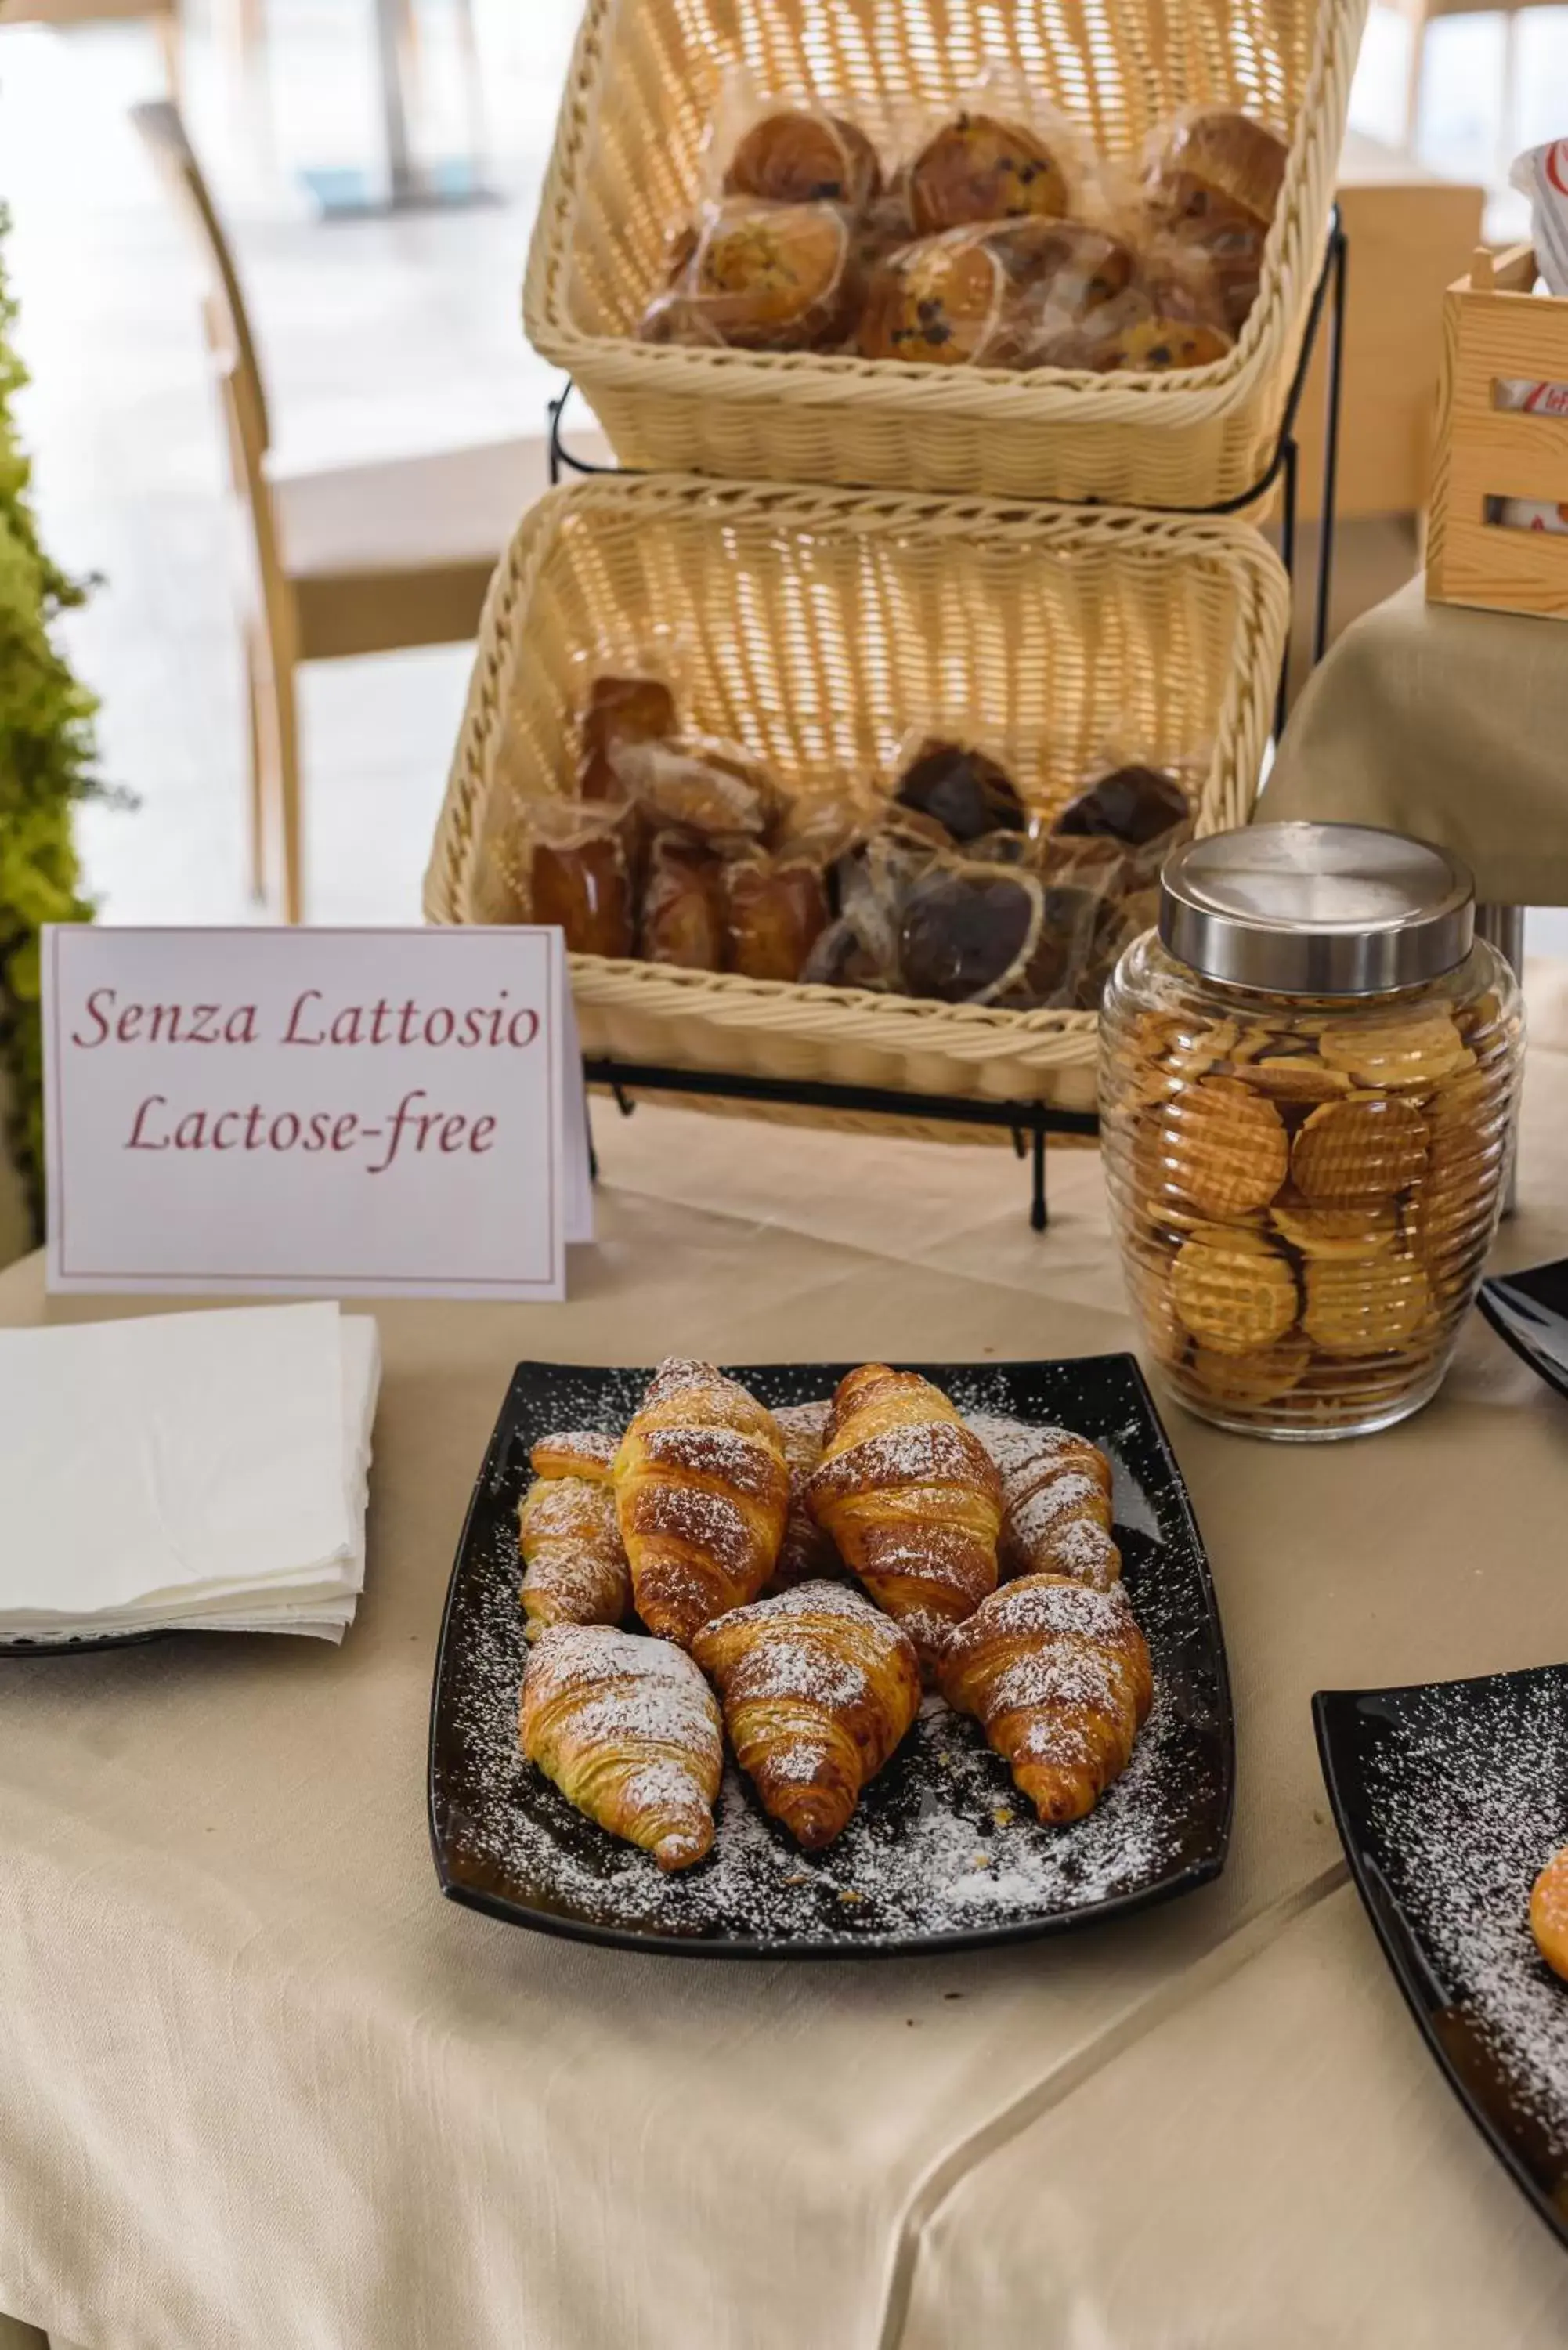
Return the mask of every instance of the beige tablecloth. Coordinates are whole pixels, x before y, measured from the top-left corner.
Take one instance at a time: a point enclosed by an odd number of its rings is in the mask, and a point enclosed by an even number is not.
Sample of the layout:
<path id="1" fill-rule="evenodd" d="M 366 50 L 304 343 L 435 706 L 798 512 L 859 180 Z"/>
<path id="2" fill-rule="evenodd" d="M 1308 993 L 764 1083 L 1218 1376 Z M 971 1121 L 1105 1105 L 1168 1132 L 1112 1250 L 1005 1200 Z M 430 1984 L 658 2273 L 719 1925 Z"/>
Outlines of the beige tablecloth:
<path id="1" fill-rule="evenodd" d="M 1419 577 L 1348 627 L 1308 681 L 1292 713 L 1261 806 L 1266 817 L 1351 821 L 1377 825 L 1439 842 L 1460 855 L 1472 869 L 1481 901 L 1517 906 L 1568 905 L 1568 629 L 1559 620 L 1427 605 L 1424 578 Z"/>
<path id="2" fill-rule="evenodd" d="M 1475 1322 L 1444 1397 L 1417 1420 L 1375 1441 L 1324 1450 L 1262 1447 L 1168 1416 L 1214 1564 L 1236 1689 L 1241 1777 L 1233 1857 L 1220 1883 L 1165 1910 L 1051 1945 L 929 1963 L 794 1967 L 647 1960 L 535 1938 L 441 1903 L 425 1841 L 424 1734 L 437 1616 L 468 1489 L 512 1364 L 521 1355 L 642 1362 L 673 1347 L 726 1357 L 1054 1356 L 1128 1343 L 1092 1152 L 1053 1156 L 1053 1230 L 1029 1232 L 1023 1172 L 1008 1152 L 849 1139 L 641 1109 L 628 1124 L 602 1115 L 601 1244 L 577 1259 L 566 1308 L 387 1306 L 367 1603 L 342 1652 L 217 1638 L 0 1669 L 0 2306 L 94 2350 L 867 2350 L 1281 2342 L 1389 2343 L 1545 2345 L 1563 2262 L 1444 2097 L 1344 1883 L 1307 1716 L 1313 1688 L 1478 1671 L 1568 1655 L 1568 1411 Z M 1520 1213 L 1500 1253 L 1515 1263 L 1568 1251 L 1568 985 L 1538 978 Z M 32 1322 L 47 1310 L 36 1262 L 0 1280 L 0 1317 Z"/>

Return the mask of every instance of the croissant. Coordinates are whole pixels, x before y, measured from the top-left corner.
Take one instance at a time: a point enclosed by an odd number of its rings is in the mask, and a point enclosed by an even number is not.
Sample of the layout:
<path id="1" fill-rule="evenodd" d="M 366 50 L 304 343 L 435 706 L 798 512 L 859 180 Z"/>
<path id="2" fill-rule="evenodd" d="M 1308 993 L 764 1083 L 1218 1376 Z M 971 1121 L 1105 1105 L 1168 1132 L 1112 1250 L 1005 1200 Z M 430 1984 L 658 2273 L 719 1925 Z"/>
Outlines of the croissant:
<path id="1" fill-rule="evenodd" d="M 605 1830 L 650 1852 L 663 1871 L 689 1867 L 710 1851 L 714 1833 L 712 1811 L 722 1776 L 722 1733 L 718 1706 L 701 1673 L 681 1650 L 662 1640 L 630 1635 L 604 1625 L 556 1625 L 544 1629 L 530 1652 L 524 1679 L 521 1711 L 522 1750 L 581 1812 Z"/>
<path id="2" fill-rule="evenodd" d="M 614 1473 L 619 1525 L 630 1564 L 636 1608 L 649 1630 L 685 1645 L 707 1619 L 755 1597 L 777 1563 L 787 1515 L 790 1481 L 780 1432 L 771 1416 L 742 1386 L 704 1363 L 671 1358 L 659 1367 L 617 1453 Z"/>
<path id="3" fill-rule="evenodd" d="M 775 1409 L 773 1416 L 781 1434 L 790 1482 L 788 1514 L 779 1556 L 767 1588 L 770 1593 L 812 1579 L 837 1576 L 839 1562 L 831 1539 L 813 1516 L 806 1497 L 805 1485 L 822 1458 L 829 1405 L 825 1399 Z"/>
<path id="4" fill-rule="evenodd" d="M 607 1484 L 610 1481 L 619 1437 L 597 1431 L 570 1431 L 552 1433 L 535 1442 L 530 1452 L 530 1464 L 535 1476 L 545 1479 L 574 1477 Z"/>
<path id="5" fill-rule="evenodd" d="M 569 1474 L 535 1480 L 528 1489 L 520 1512 L 520 1542 L 524 1568 L 520 1595 L 531 1640 L 548 1624 L 619 1624 L 630 1602 L 630 1573 L 618 1524 L 613 1490 L 608 1484 Z"/>
<path id="6" fill-rule="evenodd" d="M 980 1440 L 970 1431 L 947 1397 L 919 1375 L 869 1363 L 846 1375 L 833 1399 L 823 1460 L 806 1484 L 808 1506 L 875 1599 L 906 1627 L 926 1668 L 933 1668 L 952 1626 L 965 1617 L 995 1586 L 1002 1506 L 1001 1476 Z"/>
<path id="7" fill-rule="evenodd" d="M 1112 1538 L 1112 1480 L 1109 1461 L 1087 1439 L 1059 1427 L 1029 1427 L 1006 1419 L 973 1414 L 968 1421 L 1000 1469 L 1004 1513 L 999 1556 L 1002 1578 L 1046 1573 L 1069 1575 L 1097 1589 L 1106 1589 L 1121 1576 L 1121 1555 Z"/>
<path id="8" fill-rule="evenodd" d="M 1045 1824 L 1064 1824 L 1085 1814 L 1126 1768 L 1153 1698 L 1149 1654 L 1121 1583 L 1101 1593 L 1064 1576 L 1038 1574 L 1011 1583 L 984 1601 L 950 1637 L 940 1668 L 940 1688 L 952 1707 L 979 1720 L 992 1747 L 1008 1762 L 1015 1783 Z"/>
<path id="9" fill-rule="evenodd" d="M 903 1630 L 857 1592 L 843 1585 L 814 1581 L 725 1614 L 701 1627 L 691 1652 L 722 1691 L 724 1721 L 741 1767 L 753 1782 L 763 1807 L 807 1851 L 819 1851 L 839 1835 L 854 1810 L 861 1790 L 888 1761 L 914 1720 L 920 1703 L 920 1672 L 914 1648 Z"/>

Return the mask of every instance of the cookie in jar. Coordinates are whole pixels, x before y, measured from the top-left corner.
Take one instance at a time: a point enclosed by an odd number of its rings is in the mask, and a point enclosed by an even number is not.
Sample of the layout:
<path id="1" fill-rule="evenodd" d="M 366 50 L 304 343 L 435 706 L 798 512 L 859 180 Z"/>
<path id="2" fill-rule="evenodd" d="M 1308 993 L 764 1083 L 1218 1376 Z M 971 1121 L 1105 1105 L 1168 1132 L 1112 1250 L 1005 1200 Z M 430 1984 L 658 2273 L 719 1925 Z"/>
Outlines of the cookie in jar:
<path id="1" fill-rule="evenodd" d="M 1277 1438 L 1320 1439 L 1370 1433 L 1408 1416 L 1438 1391 L 1483 1273 L 1512 1148 L 1523 1045 L 1518 985 L 1504 961 L 1474 933 L 1473 884 L 1458 861 L 1432 846 L 1366 827 L 1266 824 L 1183 844 L 1165 864 L 1157 923 L 1123 953 L 1106 993 L 1101 1022 L 1101 1142 L 1112 1218 L 1141 1338 L 1166 1381 L 1187 1409 L 1228 1429 Z"/>

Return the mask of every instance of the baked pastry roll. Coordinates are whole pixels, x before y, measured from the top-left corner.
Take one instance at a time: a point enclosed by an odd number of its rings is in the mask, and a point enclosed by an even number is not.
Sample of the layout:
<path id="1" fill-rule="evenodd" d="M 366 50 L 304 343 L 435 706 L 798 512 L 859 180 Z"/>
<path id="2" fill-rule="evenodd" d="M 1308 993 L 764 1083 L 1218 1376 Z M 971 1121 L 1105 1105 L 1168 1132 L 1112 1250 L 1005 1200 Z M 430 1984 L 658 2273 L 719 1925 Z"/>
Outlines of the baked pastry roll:
<path id="1" fill-rule="evenodd" d="M 1001 1474 L 946 1395 L 919 1375 L 869 1363 L 847 1374 L 833 1399 L 823 1460 L 807 1484 L 808 1504 L 844 1559 L 882 1607 L 904 1625 L 926 1669 L 933 1669 L 951 1629 L 995 1587 L 1002 1510 Z"/>
<path id="2" fill-rule="evenodd" d="M 805 1492 L 810 1478 L 822 1459 L 830 1405 L 826 1399 L 775 1409 L 773 1416 L 781 1434 L 789 1477 L 789 1506 L 783 1543 L 768 1588 L 771 1593 L 803 1582 L 838 1575 L 839 1561 L 832 1540 L 812 1514 Z"/>
<path id="3" fill-rule="evenodd" d="M 1173 227 L 1210 228 L 1238 217 L 1266 227 L 1275 213 L 1289 158 L 1288 144 L 1272 130 L 1239 109 L 1217 108 L 1196 111 L 1179 120 L 1169 130 L 1149 167 L 1146 182 L 1155 215 Z"/>
<path id="4" fill-rule="evenodd" d="M 915 229 L 926 235 L 965 224 L 1032 215 L 1062 216 L 1070 209 L 1069 185 L 1060 161 L 1033 131 L 981 112 L 964 110 L 930 138 L 909 167 L 908 197 Z"/>
<path id="5" fill-rule="evenodd" d="M 723 966 L 726 951 L 726 914 L 722 867 L 719 858 L 707 847 L 678 833 L 659 833 L 651 846 L 638 927 L 638 952 L 644 961 L 680 968 L 718 972 Z"/>
<path id="6" fill-rule="evenodd" d="M 981 751 L 961 743 L 927 738 L 898 778 L 894 795 L 898 805 L 936 820 L 951 841 L 965 845 L 1002 830 L 1024 835 L 1028 814 L 1012 778 L 998 763 Z"/>
<path id="7" fill-rule="evenodd" d="M 674 700 L 668 685 L 657 678 L 605 674 L 594 680 L 582 720 L 582 749 L 578 785 L 579 795 L 586 800 L 618 799 L 623 795 L 613 768 L 613 753 L 633 743 L 663 739 L 676 733 L 677 716 Z"/>
<path id="8" fill-rule="evenodd" d="M 1106 1458 L 1088 1439 L 1058 1426 L 1033 1427 L 1002 1418 L 972 1414 L 968 1423 L 985 1445 L 1002 1475 L 1003 1513 L 998 1569 L 1004 1578 L 1044 1573 L 1068 1575 L 1100 1590 L 1119 1580 L 1122 1560 L 1112 1537 L 1112 1472 Z"/>
<path id="9" fill-rule="evenodd" d="M 720 1688 L 724 1721 L 740 1766 L 754 1784 L 763 1807 L 807 1851 L 819 1851 L 839 1835 L 855 1809 L 861 1790 L 885 1764 L 912 1723 L 920 1703 L 920 1669 L 912 1644 L 898 1625 L 847 1586 L 814 1581 L 714 1618 L 697 1634 L 691 1653 Z"/>
<path id="10" fill-rule="evenodd" d="M 700 736 L 685 736 L 668 741 L 630 743 L 612 753 L 612 764 L 620 786 L 654 828 L 673 827 L 704 839 L 760 835 L 779 806 L 779 793 L 765 771 L 736 746 Z"/>
<path id="11" fill-rule="evenodd" d="M 727 918 L 728 968 L 754 980 L 797 981 L 817 938 L 827 926 L 829 916 L 826 894 L 819 873 L 808 863 L 784 864 L 757 854 L 726 862 L 722 876 Z"/>
<path id="12" fill-rule="evenodd" d="M 569 1474 L 535 1479 L 526 1492 L 520 1510 L 520 1545 L 524 1566 L 521 1593 L 527 1638 L 533 1639 L 550 1624 L 619 1624 L 631 1602 L 629 1568 L 618 1528 L 614 1492 L 608 1483 Z"/>
<path id="13" fill-rule="evenodd" d="M 960 229 L 896 249 L 877 266 L 867 290 L 857 338 L 857 352 L 866 359 L 946 366 L 984 362 L 1001 328 L 1008 283 L 1003 265 L 979 231 Z"/>
<path id="14" fill-rule="evenodd" d="M 567 1431 L 553 1433 L 538 1440 L 530 1451 L 530 1464 L 535 1477 L 545 1479 L 575 1477 L 608 1484 L 620 1437 L 599 1431 Z"/>
<path id="15" fill-rule="evenodd" d="M 1030 1575 L 991 1596 L 951 1636 L 940 1666 L 940 1684 L 950 1705 L 978 1719 L 991 1745 L 1009 1764 L 1014 1781 L 1045 1825 L 1067 1823 L 1086 1814 L 1126 1768 L 1153 1699 L 1152 1673 L 1147 1647 L 1121 1584 L 1101 1593 L 1060 1575 Z"/>
<path id="16" fill-rule="evenodd" d="M 706 224 L 688 270 L 685 289 L 728 345 L 754 349 L 813 348 L 833 340 L 844 332 L 858 297 L 852 232 L 846 214 L 831 203 L 771 204 L 746 198 L 729 198 L 716 207 Z"/>
<path id="17" fill-rule="evenodd" d="M 529 1654 L 523 1684 L 520 1732 L 523 1750 L 577 1809 L 609 1833 L 649 1851 L 666 1872 L 691 1866 L 709 1851 L 715 1833 L 712 1811 L 722 1776 L 722 1733 L 718 1706 L 700 1671 L 681 1650 L 662 1640 L 630 1635 L 604 1625 L 560 1625 L 544 1628 Z"/>
<path id="18" fill-rule="evenodd" d="M 757 120 L 738 142 L 723 177 L 722 192 L 725 196 L 748 196 L 786 205 L 827 200 L 860 211 L 881 193 L 881 172 L 874 147 L 858 127 L 842 118 L 805 109 L 779 109 Z"/>
<path id="19" fill-rule="evenodd" d="M 684 1646 L 709 1618 L 755 1597 L 777 1564 L 787 1515 L 790 1482 L 780 1432 L 772 1417 L 743 1387 L 706 1363 L 671 1357 L 659 1367 L 618 1451 L 614 1475 L 619 1525 L 630 1564 L 636 1610 L 649 1629 Z"/>
<path id="20" fill-rule="evenodd" d="M 531 919 L 539 925 L 561 927 L 567 951 L 618 958 L 632 954 L 636 933 L 633 881 L 635 820 L 627 807 L 604 801 L 563 802 L 541 801 L 530 811 L 528 892 Z"/>

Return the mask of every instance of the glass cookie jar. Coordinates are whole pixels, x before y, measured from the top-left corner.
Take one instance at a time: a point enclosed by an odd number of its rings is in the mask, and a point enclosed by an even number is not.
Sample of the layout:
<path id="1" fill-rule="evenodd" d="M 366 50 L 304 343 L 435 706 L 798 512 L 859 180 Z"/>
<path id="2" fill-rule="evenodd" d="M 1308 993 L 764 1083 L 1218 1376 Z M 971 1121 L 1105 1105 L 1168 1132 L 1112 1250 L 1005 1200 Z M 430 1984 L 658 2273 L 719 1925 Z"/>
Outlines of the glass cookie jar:
<path id="1" fill-rule="evenodd" d="M 1461 866 L 1437 848 L 1369 827 L 1298 823 L 1257 826 L 1190 842 L 1172 854 L 1162 877 L 1158 926 L 1127 949 L 1109 985 L 1101 1017 L 1101 1145 L 1113 1221 L 1136 1317 L 1168 1384 L 1189 1409 L 1228 1430 L 1309 1440 L 1370 1433 L 1415 1412 L 1437 1392 L 1479 1284 L 1497 1222 L 1512 1142 L 1522 1055 L 1522 1008 L 1509 966 L 1474 933 L 1473 884 Z"/>

